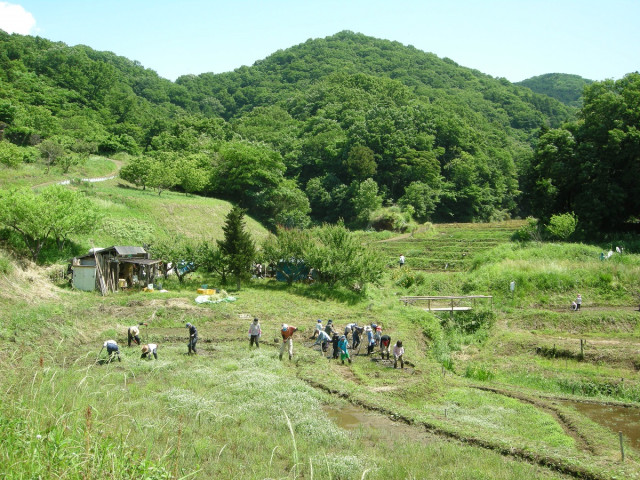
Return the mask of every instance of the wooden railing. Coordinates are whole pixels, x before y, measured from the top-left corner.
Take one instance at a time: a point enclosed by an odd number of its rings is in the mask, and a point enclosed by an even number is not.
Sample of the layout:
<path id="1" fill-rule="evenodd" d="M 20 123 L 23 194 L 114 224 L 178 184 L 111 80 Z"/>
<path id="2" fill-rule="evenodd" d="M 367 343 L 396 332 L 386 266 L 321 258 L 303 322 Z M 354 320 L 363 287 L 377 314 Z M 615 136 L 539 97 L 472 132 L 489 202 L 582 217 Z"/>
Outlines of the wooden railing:
<path id="1" fill-rule="evenodd" d="M 399 299 L 405 303 L 405 305 L 426 302 L 427 306 L 426 309 L 430 311 L 461 311 L 470 310 L 475 307 L 476 300 L 481 299 L 490 299 L 491 309 L 493 306 L 493 297 L 485 295 L 470 295 L 468 296 L 404 296 Z M 465 300 L 472 300 L 472 306 L 461 306 L 460 303 Z"/>

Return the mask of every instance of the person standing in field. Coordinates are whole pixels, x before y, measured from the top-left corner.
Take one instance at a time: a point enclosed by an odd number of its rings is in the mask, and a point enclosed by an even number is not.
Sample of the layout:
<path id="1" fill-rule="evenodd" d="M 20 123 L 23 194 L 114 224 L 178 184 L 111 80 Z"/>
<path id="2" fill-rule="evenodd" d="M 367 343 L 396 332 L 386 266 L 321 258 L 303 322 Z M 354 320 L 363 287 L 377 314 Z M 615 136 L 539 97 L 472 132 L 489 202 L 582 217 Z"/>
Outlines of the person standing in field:
<path id="1" fill-rule="evenodd" d="M 335 333 L 337 333 L 334 328 L 333 325 L 333 321 L 330 319 L 329 319 L 326 326 L 324 331 L 329 335 L 331 336 Z"/>
<path id="2" fill-rule="evenodd" d="M 381 326 L 376 325 L 374 334 L 375 346 L 379 346 L 380 345 L 380 341 L 382 334 L 382 330 Z"/>
<path id="3" fill-rule="evenodd" d="M 283 324 L 281 328 L 282 342 L 279 355 L 279 359 L 282 360 L 283 353 L 287 348 L 289 356 L 289 360 L 292 360 L 293 350 L 293 345 L 292 338 L 293 334 L 297 331 L 296 327 Z"/>
<path id="4" fill-rule="evenodd" d="M 186 327 L 189 331 L 188 353 L 189 355 L 192 353 L 197 356 L 196 345 L 198 338 L 198 333 L 196 327 L 190 323 L 186 323 Z"/>
<path id="5" fill-rule="evenodd" d="M 386 353 L 387 360 L 389 360 L 390 352 L 390 344 L 391 340 L 390 336 L 385 334 L 381 336 L 380 343 L 381 354 L 381 358 L 384 359 Z"/>
<path id="6" fill-rule="evenodd" d="M 576 300 L 575 299 L 576 306 L 576 310 L 580 310 L 581 306 L 582 300 L 581 294 L 578 294 Z"/>
<path id="7" fill-rule="evenodd" d="M 339 345 L 339 337 L 337 333 L 334 333 L 332 337 L 332 345 L 333 349 L 332 356 L 333 359 L 337 359 L 339 356 L 339 350 L 340 352 Z"/>
<path id="8" fill-rule="evenodd" d="M 367 338 L 367 355 L 369 355 L 373 352 L 375 345 L 374 331 L 373 330 L 370 326 L 366 326 L 365 329 L 366 334 Z"/>
<path id="9" fill-rule="evenodd" d="M 340 356 L 341 362 L 343 365 L 346 358 L 348 360 L 351 365 L 352 361 L 349 355 L 348 348 L 348 342 L 345 335 L 344 337 L 344 335 L 339 338 L 338 346 L 340 350 Z"/>
<path id="10" fill-rule="evenodd" d="M 252 323 L 250 324 L 248 333 L 250 342 L 249 346 L 252 347 L 255 342 L 256 348 L 259 348 L 259 340 L 261 336 L 261 327 L 258 318 L 254 318 Z"/>
<path id="11" fill-rule="evenodd" d="M 355 325 L 352 329 L 352 350 L 355 350 L 360 344 L 361 340 L 361 336 L 364 331 L 364 327 Z"/>
<path id="12" fill-rule="evenodd" d="M 405 262 L 405 257 L 402 253 L 399 258 L 399 266 L 402 267 L 404 266 Z"/>
<path id="13" fill-rule="evenodd" d="M 145 359 L 148 355 L 150 358 L 151 354 L 156 360 L 158 359 L 157 354 L 157 344 L 149 343 L 151 344 L 146 344 L 142 346 L 141 350 L 142 352 L 141 359 Z"/>

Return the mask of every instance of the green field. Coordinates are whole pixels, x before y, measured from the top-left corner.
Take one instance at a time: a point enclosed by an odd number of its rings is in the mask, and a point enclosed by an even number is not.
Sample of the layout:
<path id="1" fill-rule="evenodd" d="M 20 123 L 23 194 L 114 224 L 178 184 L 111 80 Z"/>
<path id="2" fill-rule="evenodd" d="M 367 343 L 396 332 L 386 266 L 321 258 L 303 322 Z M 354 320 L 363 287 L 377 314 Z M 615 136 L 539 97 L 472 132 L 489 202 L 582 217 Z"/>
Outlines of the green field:
<path id="1" fill-rule="evenodd" d="M 407 236 L 361 232 L 361 238 L 388 266 L 382 284 L 361 295 L 320 285 L 286 284 L 257 278 L 233 293 L 236 302 L 199 306 L 194 301 L 200 283 L 219 286 L 219 280 L 197 273 L 183 285 L 171 278 L 162 283 L 168 293 L 127 291 L 106 296 L 76 291 L 50 281 L 47 268 L 22 263 L 0 251 L 0 375 L 1 478 L 174 478 L 463 479 L 640 478 L 640 445 L 624 432 L 625 462 L 621 462 L 617 431 L 582 414 L 581 405 L 624 409 L 629 426 L 640 416 L 640 313 L 636 310 L 640 288 L 640 255 L 626 254 L 599 261 L 600 247 L 575 244 L 513 244 L 508 238 L 523 222 L 511 223 L 426 225 Z M 165 191 L 161 196 L 113 180 L 91 186 L 89 192 L 102 216 L 100 229 L 74 241 L 79 249 L 114 244 L 136 244 L 174 232 L 213 241 L 219 237 L 229 203 Z M 407 363 L 404 371 L 362 349 L 349 366 L 324 357 L 308 338 L 317 319 L 333 319 L 339 330 L 351 321 L 382 324 L 385 333 L 404 341 Z M 399 300 L 402 295 L 492 295 L 493 302 L 479 303 L 469 312 L 427 312 L 420 304 L 405 305 Z M 159 344 L 158 361 L 141 361 L 139 347 L 126 347 L 126 327 L 143 321 L 142 340 Z M 293 361 L 278 361 L 279 327 L 283 322 L 297 326 Z M 263 332 L 261 349 L 249 350 L 246 317 L 260 317 Z M 99 347 L 111 337 L 121 345 L 122 362 L 105 363 Z M 198 326 L 200 355 L 188 357 L 186 321 Z M 571 312 L 567 307 L 578 292 L 585 298 L 581 312 Z M 258 242 L 267 233 L 258 223 L 249 220 L 248 227 Z M 401 270 L 395 262 L 402 252 L 408 263 Z"/>

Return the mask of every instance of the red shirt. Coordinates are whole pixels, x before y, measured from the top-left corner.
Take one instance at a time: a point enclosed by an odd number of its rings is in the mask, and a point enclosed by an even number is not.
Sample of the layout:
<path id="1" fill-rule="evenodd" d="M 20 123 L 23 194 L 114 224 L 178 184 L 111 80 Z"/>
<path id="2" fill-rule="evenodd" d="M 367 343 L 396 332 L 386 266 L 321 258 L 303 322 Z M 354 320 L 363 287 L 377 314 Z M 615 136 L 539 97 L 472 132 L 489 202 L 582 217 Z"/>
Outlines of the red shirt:
<path id="1" fill-rule="evenodd" d="M 283 336 L 283 341 L 285 341 L 289 339 L 297 329 L 296 327 L 290 326 L 286 329 L 288 330 L 282 331 L 281 329 L 282 338 Z"/>

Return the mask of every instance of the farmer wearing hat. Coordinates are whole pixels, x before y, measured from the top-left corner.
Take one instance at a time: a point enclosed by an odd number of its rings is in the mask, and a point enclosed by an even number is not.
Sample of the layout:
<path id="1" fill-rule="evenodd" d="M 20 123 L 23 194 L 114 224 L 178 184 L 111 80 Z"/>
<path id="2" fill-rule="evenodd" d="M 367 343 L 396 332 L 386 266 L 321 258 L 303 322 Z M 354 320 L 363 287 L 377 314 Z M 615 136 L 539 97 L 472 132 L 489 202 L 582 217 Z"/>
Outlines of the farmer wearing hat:
<path id="1" fill-rule="evenodd" d="M 342 335 L 339 340 L 338 345 L 338 346 L 340 350 L 340 355 L 341 363 L 344 364 L 345 359 L 347 359 L 351 365 L 352 361 L 348 351 L 348 341 L 345 335 Z"/>
<path id="2" fill-rule="evenodd" d="M 157 344 L 149 343 L 151 344 L 148 344 L 142 345 L 141 350 L 142 352 L 141 359 L 146 359 L 148 355 L 150 359 L 151 354 L 157 361 Z"/>
<path id="3" fill-rule="evenodd" d="M 196 345 L 198 338 L 198 333 L 196 327 L 191 324 L 192 323 L 187 323 L 185 328 L 189 329 L 189 336 L 190 334 L 188 345 L 188 354 L 194 353 L 192 354 L 196 355 L 197 354 L 196 349 Z"/>
<path id="4" fill-rule="evenodd" d="M 358 326 L 357 324 L 352 327 L 352 350 L 353 350 L 357 349 L 361 342 L 361 335 L 363 334 L 364 330 L 364 326 Z"/>
<path id="5" fill-rule="evenodd" d="M 132 347 L 131 346 L 132 341 L 136 343 L 138 346 L 141 343 L 139 335 L 139 330 L 138 326 L 134 325 L 135 326 L 130 326 L 128 329 L 128 347 Z M 143 326 L 143 323 L 138 324 Z"/>
<path id="6" fill-rule="evenodd" d="M 365 325 L 365 330 L 367 338 L 367 355 L 369 355 L 373 352 L 375 345 L 374 331 L 371 326 L 367 325 L 366 327 Z"/>
<path id="7" fill-rule="evenodd" d="M 335 333 L 337 333 L 334 328 L 333 325 L 333 321 L 330 319 L 329 319 L 326 326 L 324 331 L 329 335 L 331 336 Z"/>
<path id="8" fill-rule="evenodd" d="M 250 324 L 248 333 L 250 340 L 250 348 L 255 342 L 256 347 L 259 348 L 259 340 L 261 336 L 261 327 L 258 318 L 254 318 L 252 323 Z"/>
<path id="9" fill-rule="evenodd" d="M 292 358 L 293 352 L 293 347 L 292 338 L 293 334 L 297 331 L 297 327 L 286 325 L 288 324 L 282 324 L 281 331 L 282 338 L 283 340 L 281 346 L 279 356 L 280 361 L 286 348 L 288 350 L 289 356 L 289 360 L 293 359 Z"/>

